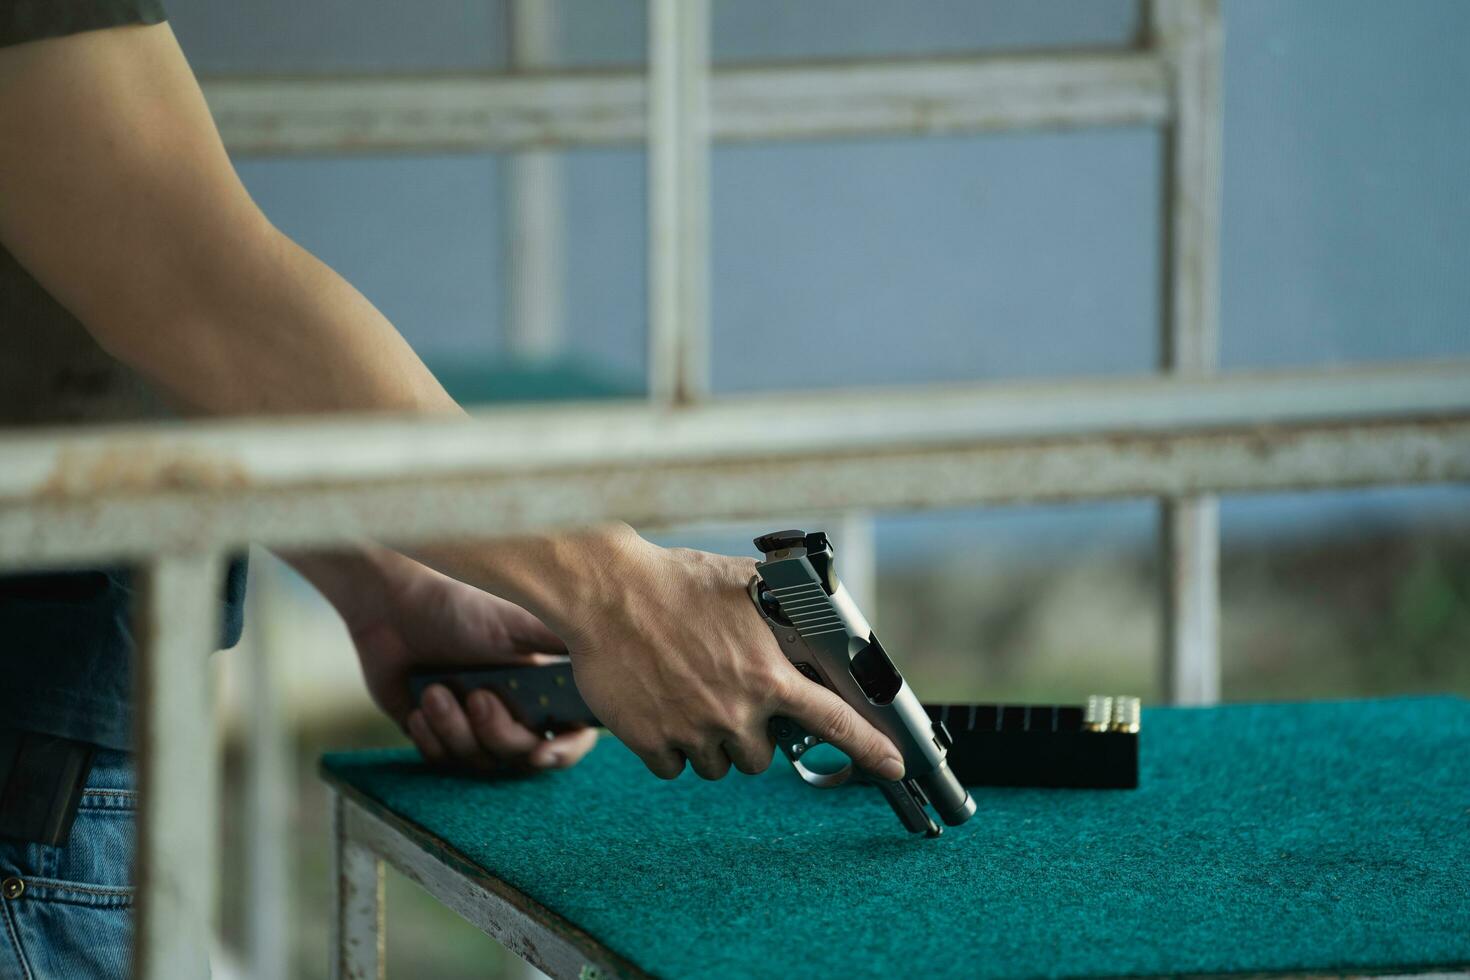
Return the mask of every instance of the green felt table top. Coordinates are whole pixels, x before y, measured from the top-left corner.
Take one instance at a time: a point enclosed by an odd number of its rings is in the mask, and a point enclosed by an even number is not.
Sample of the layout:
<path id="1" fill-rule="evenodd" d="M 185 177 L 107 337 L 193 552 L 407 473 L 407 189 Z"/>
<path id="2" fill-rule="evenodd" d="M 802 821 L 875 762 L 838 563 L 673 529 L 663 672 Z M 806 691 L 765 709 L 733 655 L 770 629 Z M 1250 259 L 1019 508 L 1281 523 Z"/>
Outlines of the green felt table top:
<path id="1" fill-rule="evenodd" d="M 1132 791 L 976 790 L 977 816 L 935 840 L 908 837 L 872 788 L 811 789 L 779 758 L 763 776 L 662 782 L 610 736 L 574 770 L 522 780 L 494 782 L 430 773 L 403 750 L 328 755 L 326 777 L 408 820 L 650 973 L 668 977 L 845 976 L 1063 977 L 1245 972 L 1412 972 L 1470 965 L 1470 701 L 1448 697 L 1144 711 L 1140 788 Z"/>

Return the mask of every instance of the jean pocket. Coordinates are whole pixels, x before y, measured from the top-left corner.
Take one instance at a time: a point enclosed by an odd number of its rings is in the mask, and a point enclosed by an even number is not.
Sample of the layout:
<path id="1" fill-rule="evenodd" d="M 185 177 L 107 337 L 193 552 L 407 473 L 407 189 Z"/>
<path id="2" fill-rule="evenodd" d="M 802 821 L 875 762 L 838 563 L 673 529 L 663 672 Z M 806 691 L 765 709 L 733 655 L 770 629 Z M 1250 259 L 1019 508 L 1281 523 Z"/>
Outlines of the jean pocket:
<path id="1" fill-rule="evenodd" d="M 129 908 L 91 906 L 64 898 L 52 900 L 32 897 L 49 891 L 37 879 L 35 889 L 28 887 L 25 894 L 16 900 L 6 902 L 5 912 L 22 976 L 36 980 L 85 977 L 89 980 L 124 980 L 131 975 L 131 947 L 133 915 Z M 77 896 L 73 886 L 67 885 L 66 896 Z M 6 964 L 0 962 L 0 975 L 7 976 L 3 968 Z"/>
<path id="2" fill-rule="evenodd" d="M 131 878 L 136 826 L 136 794 L 127 790 L 89 789 L 84 792 L 66 846 L 50 849 L 40 875 L 28 882 L 28 892 L 34 891 L 36 899 L 100 907 L 123 907 L 133 904 L 133 890 Z"/>

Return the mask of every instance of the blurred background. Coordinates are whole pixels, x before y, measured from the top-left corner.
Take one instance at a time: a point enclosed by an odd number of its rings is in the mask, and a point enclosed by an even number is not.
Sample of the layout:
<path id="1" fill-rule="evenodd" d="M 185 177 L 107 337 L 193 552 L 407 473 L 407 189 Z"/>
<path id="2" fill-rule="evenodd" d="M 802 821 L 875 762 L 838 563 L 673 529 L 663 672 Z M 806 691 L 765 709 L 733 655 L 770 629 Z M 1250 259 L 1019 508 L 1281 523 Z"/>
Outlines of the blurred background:
<path id="1" fill-rule="evenodd" d="M 1161 133 L 1154 128 L 1117 127 L 1066 132 L 714 146 L 711 179 L 711 393 L 1148 373 L 1159 363 Z M 1470 218 L 1469 5 L 1453 0 L 1396 5 L 1338 0 L 1224 0 L 1224 138 L 1220 370 L 1235 371 L 1470 356 Z M 563 276 L 546 331 L 531 345 L 511 327 L 508 159 L 485 153 L 239 158 L 240 175 L 273 222 L 344 275 L 388 315 L 457 398 L 471 402 L 637 397 L 647 389 L 647 190 L 642 149 L 581 149 L 556 155 Z M 1144 501 L 873 516 L 875 622 L 916 688 L 928 698 L 1063 701 L 1106 689 L 1159 700 L 1157 505 Z M 1432 487 L 1226 498 L 1221 503 L 1222 654 L 1226 700 L 1340 697 L 1426 691 L 1470 692 L 1470 487 Z M 185 52 L 202 77 L 481 72 L 511 67 L 506 5 L 498 0 L 253 0 L 172 0 L 167 9 Z M 296 791 L 281 801 L 291 828 L 291 967 L 303 978 L 325 974 L 327 870 L 325 799 L 313 768 L 321 748 L 403 742 L 369 705 L 345 634 L 331 610 L 277 561 L 256 555 L 245 644 L 218 660 L 230 713 L 246 713 L 246 658 L 269 657 L 282 681 Z M 1140 37 L 1140 9 L 1127 0 L 714 1 L 712 51 L 716 65 L 1061 48 L 1128 48 Z M 392 976 L 496 976 L 516 968 L 497 947 L 390 871 L 389 969 Z M 550 65 L 574 68 L 644 65 L 648 22 L 642 0 L 551 0 Z M 250 927 L 243 886 L 250 857 L 237 819 L 230 821 L 224 935 L 240 947 Z M 658 540 L 744 554 L 760 527 L 682 529 Z M 250 793 L 237 765 L 245 726 L 232 727 L 225 813 Z"/>

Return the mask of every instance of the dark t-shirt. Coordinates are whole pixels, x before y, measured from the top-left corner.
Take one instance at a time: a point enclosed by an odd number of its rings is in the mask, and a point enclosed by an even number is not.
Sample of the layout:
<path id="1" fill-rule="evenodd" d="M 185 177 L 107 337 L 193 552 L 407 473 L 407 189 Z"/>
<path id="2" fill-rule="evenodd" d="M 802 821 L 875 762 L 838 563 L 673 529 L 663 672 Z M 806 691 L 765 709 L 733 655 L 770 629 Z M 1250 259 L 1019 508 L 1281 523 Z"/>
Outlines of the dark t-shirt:
<path id="1" fill-rule="evenodd" d="M 132 24 L 155 24 L 166 20 L 161 0 L 0 0 L 0 47 L 51 37 L 57 37 L 110 27 Z"/>
<path id="2" fill-rule="evenodd" d="M 0 575 L 0 727 L 41 731 L 124 750 L 131 745 L 132 659 L 134 645 L 129 623 L 132 575 L 126 567 Z M 78 321 L 44 290 L 0 242 L 0 427 L 46 425 L 159 418 L 167 413 L 159 400 L 137 376 L 103 352 Z M 0 47 L 103 28 L 163 22 L 165 14 L 158 0 L 0 0 Z M 241 631 L 245 573 L 243 559 L 230 564 L 221 600 L 222 647 L 233 646 Z"/>

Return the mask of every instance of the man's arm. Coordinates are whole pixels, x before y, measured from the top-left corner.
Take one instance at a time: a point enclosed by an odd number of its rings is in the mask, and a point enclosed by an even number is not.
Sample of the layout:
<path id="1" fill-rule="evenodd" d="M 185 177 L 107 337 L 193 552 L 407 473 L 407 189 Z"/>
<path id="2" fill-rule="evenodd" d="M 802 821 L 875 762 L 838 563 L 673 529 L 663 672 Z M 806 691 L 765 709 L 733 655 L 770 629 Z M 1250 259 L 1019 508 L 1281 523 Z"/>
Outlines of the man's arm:
<path id="1" fill-rule="evenodd" d="M 167 25 L 94 31 L 0 50 L 0 224 L 0 238 L 39 282 L 80 320 L 107 351 L 148 378 L 186 411 L 223 414 L 305 413 L 335 410 L 453 413 L 460 410 L 386 319 L 346 281 L 274 228 L 250 198 L 229 161 L 197 85 Z M 507 762 L 506 745 L 524 750 L 531 733 L 515 730 L 499 705 L 454 705 L 427 713 L 403 702 L 415 652 L 448 663 L 469 657 L 471 643 L 482 645 L 479 662 L 516 662 L 525 653 L 510 643 L 498 643 L 481 610 L 518 621 L 493 598 L 439 579 L 415 562 L 371 547 L 330 554 L 284 555 L 339 610 L 359 649 L 368 686 L 377 701 L 433 759 L 444 758 L 443 745 L 459 745 L 455 760 L 478 767 Z M 462 612 L 433 623 L 397 597 L 407 595 Z M 401 634 L 434 644 L 434 650 L 412 649 Z M 460 736 L 473 725 L 482 731 L 472 747 Z M 573 759 L 586 751 L 585 738 L 562 754 Z"/>
<path id="2" fill-rule="evenodd" d="M 104 348 L 194 411 L 230 414 L 303 413 L 329 410 L 454 412 L 459 409 L 385 318 L 353 287 L 274 228 L 250 198 L 230 164 L 204 100 L 167 24 L 104 30 L 19 45 L 0 54 L 0 238 L 35 278 L 81 321 Z"/>
<path id="3" fill-rule="evenodd" d="M 227 157 L 202 96 L 167 25 L 110 29 L 0 49 L 0 239 L 49 292 L 83 322 L 103 347 L 193 411 L 223 414 L 301 413 L 334 410 L 452 413 L 459 409 L 388 322 L 349 284 L 273 228 L 247 195 Z M 492 546 L 416 548 L 416 557 L 454 579 L 511 600 L 538 617 L 566 641 L 580 687 L 598 716 L 660 776 L 677 776 L 687 758 L 701 775 L 717 779 L 733 764 L 753 772 L 769 764 L 772 746 L 764 724 L 772 712 L 787 715 L 846 750 L 858 764 L 896 779 L 902 765 L 891 743 L 833 694 L 801 677 L 787 662 L 743 592 L 753 562 L 652 546 L 624 527 L 499 541 Z M 340 608 L 358 585 L 338 565 L 308 571 Z M 464 717 L 436 719 L 463 736 Z"/>

